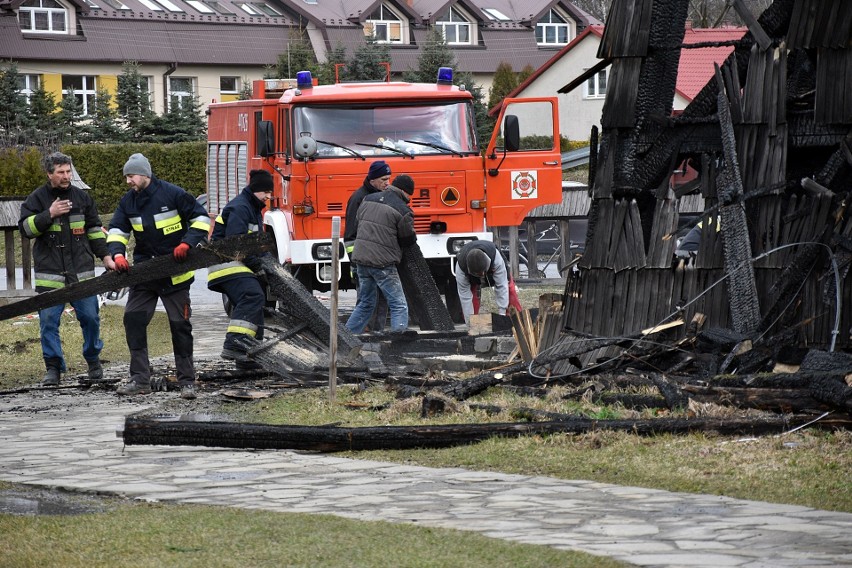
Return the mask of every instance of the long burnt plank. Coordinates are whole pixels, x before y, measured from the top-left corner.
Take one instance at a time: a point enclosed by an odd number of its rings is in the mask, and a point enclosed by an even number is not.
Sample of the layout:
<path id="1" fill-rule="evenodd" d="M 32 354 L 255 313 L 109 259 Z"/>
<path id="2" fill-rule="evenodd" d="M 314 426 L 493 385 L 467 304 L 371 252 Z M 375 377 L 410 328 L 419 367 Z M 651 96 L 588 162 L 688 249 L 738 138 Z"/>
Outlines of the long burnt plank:
<path id="1" fill-rule="evenodd" d="M 404 249 L 402 262 L 399 268 L 399 274 L 408 303 L 409 310 L 422 330 L 451 331 L 455 329 L 455 325 L 435 283 L 425 259 L 419 246 L 415 245 Z"/>
<path id="2" fill-rule="evenodd" d="M 226 261 L 238 259 L 276 249 L 274 240 L 269 234 L 258 234 L 234 236 L 190 249 L 185 262 L 177 263 L 171 255 L 164 255 L 131 267 L 127 273 L 109 272 L 93 278 L 0 307 L 0 321 L 33 312 L 38 310 L 106 292 L 180 274 Z"/>
<path id="3" fill-rule="evenodd" d="M 766 434 L 779 433 L 787 429 L 807 422 L 808 417 L 784 417 L 756 420 L 700 419 L 599 420 L 584 418 L 556 422 L 463 424 L 420 426 L 336 427 L 320 426 L 248 424 L 224 422 L 196 422 L 166 421 L 144 416 L 130 416 L 125 419 L 123 438 L 125 445 L 190 445 L 211 447 L 306 450 L 327 452 L 390 449 L 429 448 L 449 447 L 474 443 L 493 437 L 515 437 L 556 433 L 579 433 L 604 430 L 633 432 L 641 435 L 711 431 L 720 435 Z"/>

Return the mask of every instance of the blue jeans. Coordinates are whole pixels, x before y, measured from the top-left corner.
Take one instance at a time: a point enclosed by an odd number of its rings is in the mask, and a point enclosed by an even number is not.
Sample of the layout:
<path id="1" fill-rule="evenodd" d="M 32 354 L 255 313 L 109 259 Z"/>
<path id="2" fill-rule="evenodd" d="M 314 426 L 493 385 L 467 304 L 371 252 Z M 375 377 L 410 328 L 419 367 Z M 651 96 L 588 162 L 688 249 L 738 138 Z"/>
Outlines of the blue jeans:
<path id="1" fill-rule="evenodd" d="M 63 372 L 67 371 L 66 363 L 63 354 L 59 331 L 60 319 L 65 307 L 64 303 L 40 310 L 39 317 L 42 351 L 47 368 L 54 367 Z M 92 361 L 97 361 L 103 346 L 99 332 L 100 325 L 98 300 L 96 296 L 93 296 L 70 302 L 82 330 L 83 338 L 83 355 L 87 362 Z"/>
<path id="2" fill-rule="evenodd" d="M 357 271 L 359 281 L 358 300 L 354 310 L 346 324 L 346 328 L 357 334 L 363 333 L 373 314 L 377 303 L 377 290 L 380 290 L 387 300 L 391 321 L 391 332 L 397 332 L 404 331 L 408 326 L 408 308 L 401 282 L 395 264 L 382 268 L 376 268 L 358 264 Z"/>

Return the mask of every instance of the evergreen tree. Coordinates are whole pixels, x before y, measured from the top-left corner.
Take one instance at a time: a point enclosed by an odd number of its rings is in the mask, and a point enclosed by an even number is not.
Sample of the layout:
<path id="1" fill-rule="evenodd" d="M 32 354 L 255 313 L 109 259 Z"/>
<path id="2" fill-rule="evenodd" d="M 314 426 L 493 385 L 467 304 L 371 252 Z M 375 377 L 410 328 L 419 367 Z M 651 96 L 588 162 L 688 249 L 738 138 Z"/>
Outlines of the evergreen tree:
<path id="1" fill-rule="evenodd" d="M 140 68 L 138 62 L 128 61 L 123 63 L 121 76 L 119 74 L 116 97 L 118 118 L 121 124 L 128 132 L 128 137 L 132 139 L 139 135 L 151 125 L 147 124 L 154 118 L 151 103 L 147 80 L 140 72 Z"/>
<path id="2" fill-rule="evenodd" d="M 449 67 L 455 69 L 457 65 L 454 53 L 446 44 L 440 28 L 434 27 L 429 30 L 422 50 L 418 59 L 418 69 L 406 71 L 403 75 L 403 80 L 410 82 L 434 83 L 437 78 L 437 72 L 440 67 Z"/>
<path id="3" fill-rule="evenodd" d="M 29 112 L 31 119 L 30 126 L 25 137 L 34 145 L 47 148 L 56 146 L 60 130 L 57 104 L 52 93 L 48 93 L 40 84 L 33 92 L 30 98 Z"/>
<path id="4" fill-rule="evenodd" d="M 94 103 L 94 108 L 90 110 L 89 116 L 90 120 L 82 129 L 86 141 L 90 143 L 118 143 L 124 141 L 125 135 L 118 122 L 118 113 L 112 102 L 112 97 L 106 89 L 98 88 Z"/>
<path id="5" fill-rule="evenodd" d="M 299 27 L 297 28 L 290 28 L 288 35 L 287 51 L 278 55 L 278 59 L 275 68 L 275 78 L 295 78 L 298 71 L 309 70 L 312 74 L 316 75 L 319 69 L 314 51 L 312 45 L 304 28 Z"/>
<path id="6" fill-rule="evenodd" d="M 517 76 L 513 70 L 511 64 L 505 61 L 501 61 L 498 65 L 495 71 L 488 101 L 487 106 L 490 109 L 501 102 L 508 94 L 518 86 L 518 80 Z"/>
<path id="7" fill-rule="evenodd" d="M 27 128 L 29 115 L 26 98 L 20 91 L 20 76 L 16 63 L 10 61 L 7 65 L 0 67 L 0 146 L 14 146 L 25 142 L 23 134 Z"/>
<path id="8" fill-rule="evenodd" d="M 387 68 L 381 63 L 390 63 L 391 59 L 389 45 L 377 42 L 374 36 L 365 37 L 365 42 L 357 47 L 352 58 L 348 61 L 345 70 L 345 81 L 385 81 L 387 74 Z"/>
<path id="9" fill-rule="evenodd" d="M 328 85 L 335 84 L 336 80 L 336 76 L 335 72 L 337 64 L 342 64 L 345 66 L 340 70 L 341 74 L 346 72 L 345 65 L 347 64 L 346 49 L 342 44 L 338 43 L 333 49 L 327 52 L 326 57 L 326 61 L 320 64 L 317 74 L 317 78 L 320 85 Z"/>
<path id="10" fill-rule="evenodd" d="M 82 103 L 76 96 L 73 90 L 69 90 L 59 103 L 59 111 L 57 117 L 57 122 L 58 126 L 57 133 L 57 144 L 69 143 L 74 144 L 81 141 L 79 125 L 83 117 L 83 108 Z"/>
<path id="11" fill-rule="evenodd" d="M 522 84 L 526 80 L 535 73 L 535 68 L 531 64 L 527 64 L 518 74 L 518 85 Z"/>
<path id="12" fill-rule="evenodd" d="M 180 100 L 176 97 L 172 97 L 168 112 L 150 121 L 144 135 L 145 141 L 168 143 L 192 141 L 200 141 L 206 139 L 206 126 L 200 112 L 201 106 L 198 97 L 186 97 Z"/>
<path id="13" fill-rule="evenodd" d="M 251 81 L 247 77 L 243 77 L 241 83 L 241 87 L 239 95 L 239 100 L 249 100 L 253 98 L 253 85 Z"/>

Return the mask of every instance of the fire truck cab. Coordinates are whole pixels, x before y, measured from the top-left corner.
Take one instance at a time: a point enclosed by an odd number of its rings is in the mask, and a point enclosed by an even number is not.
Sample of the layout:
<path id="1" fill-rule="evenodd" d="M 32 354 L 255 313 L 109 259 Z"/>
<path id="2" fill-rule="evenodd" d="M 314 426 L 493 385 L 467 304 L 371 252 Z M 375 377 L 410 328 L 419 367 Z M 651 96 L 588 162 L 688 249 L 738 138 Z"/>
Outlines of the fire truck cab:
<path id="1" fill-rule="evenodd" d="M 215 216 L 247 183 L 249 170 L 265 168 L 275 177 L 274 196 L 264 216 L 265 229 L 274 233 L 279 258 L 309 290 L 327 291 L 331 285 L 332 221 L 335 216 L 344 221 L 347 200 L 362 185 L 372 160 L 385 160 L 394 174 L 409 174 L 416 185 L 410 202 L 420 247 L 442 292 L 454 293 L 453 261 L 460 247 L 474 239 L 492 239 L 491 227 L 518 225 L 533 207 L 561 201 L 561 167 L 556 98 L 506 99 L 498 123 L 484 152 L 477 137 L 472 93 L 452 84 L 452 70 L 443 67 L 435 84 L 395 82 L 341 83 L 319 87 L 308 72 L 298 72 L 296 85 L 280 80 L 255 81 L 252 99 L 209 105 L 207 166 L 208 210 Z M 349 270 L 341 267 L 340 288 L 350 287 Z M 341 228 L 340 261 L 348 264 Z"/>

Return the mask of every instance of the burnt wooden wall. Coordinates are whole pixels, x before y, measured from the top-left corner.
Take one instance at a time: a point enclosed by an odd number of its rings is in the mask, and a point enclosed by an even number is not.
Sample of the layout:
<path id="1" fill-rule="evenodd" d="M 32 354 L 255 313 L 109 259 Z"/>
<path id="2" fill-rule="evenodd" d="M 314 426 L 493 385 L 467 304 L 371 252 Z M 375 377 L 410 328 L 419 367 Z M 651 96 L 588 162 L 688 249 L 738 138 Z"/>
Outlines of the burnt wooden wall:
<path id="1" fill-rule="evenodd" d="M 800 343 L 812 346 L 852 347 L 852 223 L 849 210 L 852 175 L 852 12 L 843 0 L 777 0 L 756 19 L 745 17 L 749 30 L 714 76 L 678 118 L 670 115 L 688 0 L 615 0 L 597 56 L 613 60 L 602 120 L 601 144 L 594 173 L 586 248 L 577 272 L 567 277 L 564 328 L 605 337 L 628 335 L 681 316 L 688 322 L 697 311 L 707 316 L 706 326 L 726 327 L 762 341 L 793 332 Z M 700 173 L 699 190 L 706 204 L 701 245 L 696 257 L 681 259 L 674 254 L 680 196 L 668 187 L 672 171 L 686 158 Z M 686 333 L 686 325 L 665 332 L 674 338 Z M 743 2 L 735 1 L 733 7 L 744 11 Z"/>

